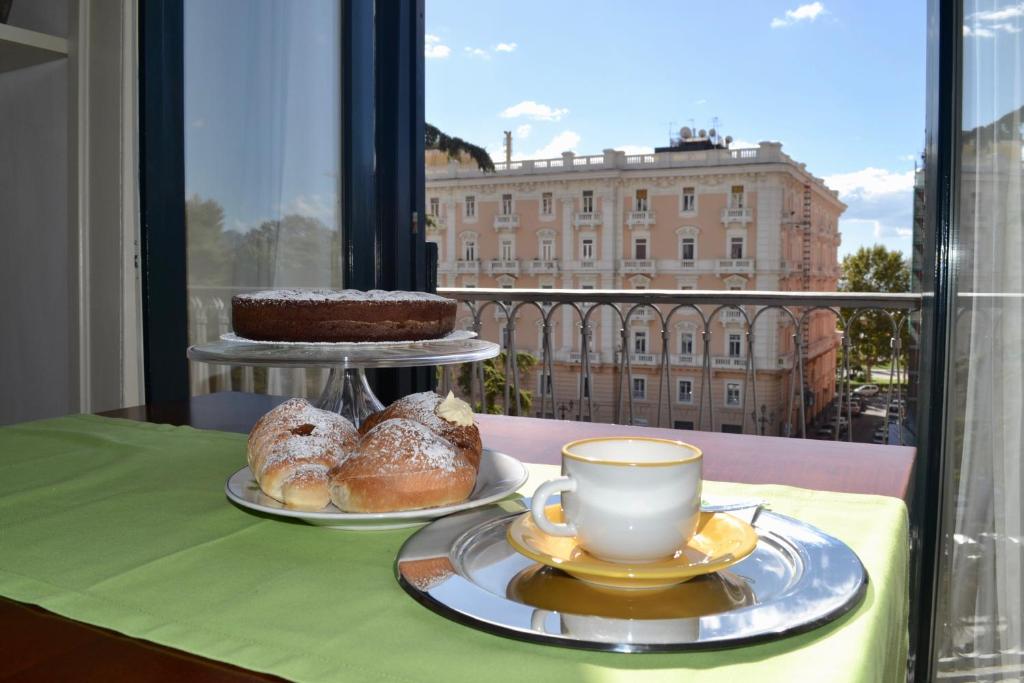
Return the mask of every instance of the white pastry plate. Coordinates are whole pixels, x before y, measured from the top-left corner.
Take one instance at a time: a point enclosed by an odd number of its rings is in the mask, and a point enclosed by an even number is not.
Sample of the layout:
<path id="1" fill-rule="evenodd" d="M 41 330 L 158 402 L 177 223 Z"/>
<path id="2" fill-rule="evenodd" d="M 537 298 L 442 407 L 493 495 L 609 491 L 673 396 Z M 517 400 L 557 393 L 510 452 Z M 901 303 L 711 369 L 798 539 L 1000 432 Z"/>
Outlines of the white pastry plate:
<path id="1" fill-rule="evenodd" d="M 231 501 L 242 507 L 269 515 L 300 520 L 309 524 L 336 529 L 353 530 L 384 530 L 420 526 L 434 519 L 457 512 L 480 507 L 500 500 L 513 493 L 525 483 L 529 474 L 522 463 L 509 455 L 485 448 L 475 488 L 467 500 L 456 504 L 424 509 L 384 513 L 345 513 L 331 505 L 320 511 L 301 511 L 290 508 L 264 494 L 259 488 L 249 468 L 245 466 L 230 477 L 225 486 L 225 493 Z"/>

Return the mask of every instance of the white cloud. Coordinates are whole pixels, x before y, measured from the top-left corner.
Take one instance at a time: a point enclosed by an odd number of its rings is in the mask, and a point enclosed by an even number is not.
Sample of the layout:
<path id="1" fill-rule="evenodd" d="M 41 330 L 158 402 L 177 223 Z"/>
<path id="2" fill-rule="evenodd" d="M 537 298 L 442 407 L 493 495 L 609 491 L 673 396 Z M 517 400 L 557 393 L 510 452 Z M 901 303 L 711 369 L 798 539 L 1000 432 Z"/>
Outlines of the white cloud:
<path id="1" fill-rule="evenodd" d="M 510 42 L 508 43 L 501 43 L 497 44 L 494 48 L 496 52 L 505 52 L 510 53 L 516 50 L 518 44 L 514 42 Z"/>
<path id="2" fill-rule="evenodd" d="M 623 152 L 627 155 L 649 154 L 653 152 L 653 147 L 642 145 L 630 145 L 620 145 L 615 147 L 616 150 Z"/>
<path id="3" fill-rule="evenodd" d="M 860 247 L 878 243 L 909 254 L 913 220 L 913 193 L 914 171 L 898 172 L 872 167 L 856 171 L 831 175 L 824 178 L 826 185 L 839 192 L 840 199 L 849 206 L 841 217 L 839 228 L 843 235 L 842 254 L 849 253 Z"/>
<path id="4" fill-rule="evenodd" d="M 502 111 L 499 116 L 503 118 L 514 118 L 525 117 L 534 120 L 556 121 L 560 120 L 570 112 L 567 108 L 555 108 L 529 100 L 525 100 Z"/>
<path id="5" fill-rule="evenodd" d="M 702 105 L 707 103 L 707 99 L 706 98 L 702 98 L 695 101 L 696 106 L 697 105 Z"/>
<path id="6" fill-rule="evenodd" d="M 580 135 L 574 131 L 568 130 L 555 135 L 547 144 L 531 153 L 527 154 L 515 154 L 514 159 L 536 159 L 555 158 L 560 157 L 563 152 L 568 151 L 576 152 L 581 139 Z"/>
<path id="7" fill-rule="evenodd" d="M 484 49 L 471 47 L 465 47 L 464 50 L 468 56 L 482 59 L 487 60 L 491 59 L 490 53 Z"/>
<path id="8" fill-rule="evenodd" d="M 813 22 L 819 16 L 825 12 L 824 5 L 818 1 L 798 6 L 796 9 L 786 11 L 783 18 L 773 18 L 769 26 L 774 29 L 786 27 L 798 22 L 805 21 L 809 21 Z"/>
<path id="9" fill-rule="evenodd" d="M 999 32 L 1011 34 L 1021 33 L 1024 16 L 1024 2 L 1020 2 L 1014 5 L 995 10 L 990 10 L 975 12 L 966 18 L 963 31 L 965 37 L 986 38 L 992 38 Z"/>
<path id="10" fill-rule="evenodd" d="M 449 46 L 442 44 L 440 37 L 432 34 L 425 34 L 425 57 L 428 59 L 442 59 L 448 57 L 452 50 Z"/>
<path id="11" fill-rule="evenodd" d="M 515 134 L 517 139 L 523 140 L 528 138 L 532 130 L 532 126 L 529 124 L 522 124 L 515 129 Z"/>
<path id="12" fill-rule="evenodd" d="M 337 199 L 335 195 L 311 194 L 313 195 L 298 195 L 281 207 L 281 216 L 298 215 L 317 219 L 329 226 L 334 226 L 337 222 Z"/>

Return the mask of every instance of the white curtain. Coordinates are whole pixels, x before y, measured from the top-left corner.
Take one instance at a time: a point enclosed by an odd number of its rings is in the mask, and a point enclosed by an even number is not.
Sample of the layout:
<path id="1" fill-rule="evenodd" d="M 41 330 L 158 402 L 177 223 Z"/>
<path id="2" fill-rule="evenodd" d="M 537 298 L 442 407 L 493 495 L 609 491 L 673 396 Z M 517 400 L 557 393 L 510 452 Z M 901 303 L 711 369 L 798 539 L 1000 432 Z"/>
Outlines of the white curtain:
<path id="1" fill-rule="evenodd" d="M 184 5 L 186 206 L 191 344 L 210 341 L 231 330 L 231 296 L 239 292 L 286 287 L 338 287 L 342 284 L 338 186 L 340 149 L 340 15 L 337 0 L 188 0 Z M 299 396 L 317 395 L 325 375 L 319 370 L 244 369 L 191 364 L 192 394 L 235 389 Z"/>
<path id="2" fill-rule="evenodd" d="M 939 640 L 937 677 L 959 680 L 1016 681 L 1024 678 L 1024 487 L 1021 464 L 1024 453 L 1024 167 L 1024 3 L 986 0 L 965 2 L 961 160 L 955 285 L 956 317 L 953 326 L 947 444 L 952 456 L 946 474 L 947 509 L 944 520 L 944 552 L 940 567 Z"/>

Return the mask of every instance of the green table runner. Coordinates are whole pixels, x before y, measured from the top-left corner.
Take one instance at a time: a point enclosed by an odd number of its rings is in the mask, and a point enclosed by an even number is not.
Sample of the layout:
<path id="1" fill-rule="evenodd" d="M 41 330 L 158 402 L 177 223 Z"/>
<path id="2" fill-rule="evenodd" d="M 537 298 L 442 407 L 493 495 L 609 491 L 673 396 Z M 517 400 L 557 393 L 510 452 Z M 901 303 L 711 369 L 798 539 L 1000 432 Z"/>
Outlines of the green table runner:
<path id="1" fill-rule="evenodd" d="M 903 681 L 907 642 L 907 521 L 903 501 L 879 496 L 826 493 L 779 486 L 753 486 L 708 482 L 705 489 L 710 494 L 765 497 L 776 511 L 803 519 L 846 541 L 858 553 L 871 575 L 867 598 L 856 611 L 813 632 L 757 646 L 713 652 L 638 655 L 586 652 L 519 642 L 479 632 L 444 619 L 408 598 L 392 576 L 392 560 L 410 531 L 344 532 L 257 516 L 232 506 L 223 495 L 224 480 L 246 462 L 243 435 L 79 415 L 0 428 L 0 595 L 41 606 L 52 612 L 217 660 L 297 680 L 408 681 L 626 681 Z M 556 472 L 552 466 L 532 466 L 527 491 Z"/>

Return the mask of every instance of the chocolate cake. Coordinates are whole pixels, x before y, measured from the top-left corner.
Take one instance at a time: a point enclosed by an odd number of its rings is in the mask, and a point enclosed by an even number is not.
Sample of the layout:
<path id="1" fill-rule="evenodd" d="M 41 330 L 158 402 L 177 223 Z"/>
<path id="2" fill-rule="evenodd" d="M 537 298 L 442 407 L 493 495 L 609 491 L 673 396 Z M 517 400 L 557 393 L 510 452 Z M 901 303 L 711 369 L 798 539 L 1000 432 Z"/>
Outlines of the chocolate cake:
<path id="1" fill-rule="evenodd" d="M 320 342 L 364 342 L 420 340 L 441 338 L 454 329 L 457 302 L 430 293 L 374 290 L 282 289 L 237 295 L 232 298 L 233 331 L 240 337 L 263 341 Z"/>

